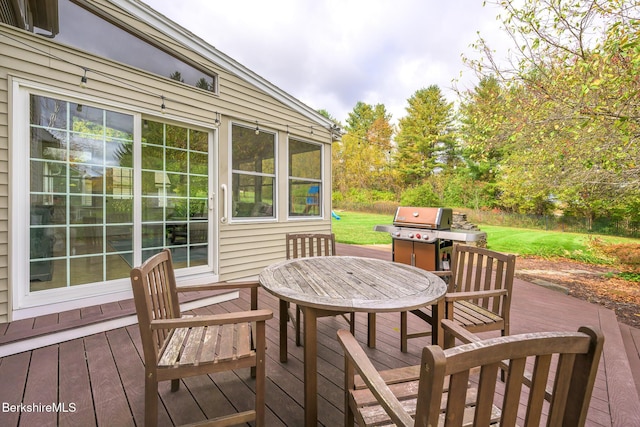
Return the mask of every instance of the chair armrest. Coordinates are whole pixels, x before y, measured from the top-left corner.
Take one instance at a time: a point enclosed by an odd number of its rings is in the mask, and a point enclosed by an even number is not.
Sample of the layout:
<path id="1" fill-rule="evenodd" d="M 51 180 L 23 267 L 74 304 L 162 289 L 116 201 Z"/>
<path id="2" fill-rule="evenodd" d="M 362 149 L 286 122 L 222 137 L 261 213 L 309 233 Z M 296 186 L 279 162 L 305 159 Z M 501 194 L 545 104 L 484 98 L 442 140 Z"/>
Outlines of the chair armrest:
<path id="1" fill-rule="evenodd" d="M 251 289 L 251 310 L 257 310 L 258 306 L 258 289 L 261 284 L 257 281 L 247 281 L 245 282 L 221 282 L 198 285 L 189 285 L 176 287 L 177 292 L 209 291 L 212 290 L 223 290 L 227 289 L 231 290 L 244 289 Z"/>
<path id="2" fill-rule="evenodd" d="M 151 321 L 151 329 L 168 329 L 183 328 L 229 324 L 248 322 L 257 322 L 269 320 L 274 316 L 271 310 L 252 310 L 250 311 L 245 311 L 212 315 L 198 315 L 187 318 L 169 319 L 155 320 Z"/>
<path id="3" fill-rule="evenodd" d="M 366 355 L 362 348 L 350 332 L 345 330 L 339 330 L 337 333 L 339 341 L 343 348 L 345 353 L 345 357 L 355 368 L 371 392 L 393 421 L 397 425 L 409 427 L 414 425 L 414 420 L 403 408 L 396 396 L 394 395 Z"/>
<path id="4" fill-rule="evenodd" d="M 431 271 L 429 272 L 437 276 L 442 277 L 452 276 L 452 272 L 449 270 L 446 270 L 442 271 Z"/>
<path id="5" fill-rule="evenodd" d="M 448 302 L 463 300 L 469 300 L 485 298 L 496 297 L 507 295 L 507 290 L 503 289 L 498 290 L 479 291 L 461 292 L 453 292 L 445 294 L 445 301 Z"/>
<path id="6" fill-rule="evenodd" d="M 193 285 L 177 286 L 176 288 L 178 292 L 186 292 L 201 291 L 216 290 L 235 289 L 239 289 L 256 288 L 260 286 L 260 282 L 255 282 L 236 282 L 232 283 L 228 282 L 221 282 L 205 284 L 197 285 Z"/>
<path id="7" fill-rule="evenodd" d="M 481 340 L 481 338 L 449 319 L 444 319 L 441 321 L 441 325 L 444 330 L 445 334 L 450 334 L 457 338 L 464 343 L 469 343 L 476 342 Z"/>

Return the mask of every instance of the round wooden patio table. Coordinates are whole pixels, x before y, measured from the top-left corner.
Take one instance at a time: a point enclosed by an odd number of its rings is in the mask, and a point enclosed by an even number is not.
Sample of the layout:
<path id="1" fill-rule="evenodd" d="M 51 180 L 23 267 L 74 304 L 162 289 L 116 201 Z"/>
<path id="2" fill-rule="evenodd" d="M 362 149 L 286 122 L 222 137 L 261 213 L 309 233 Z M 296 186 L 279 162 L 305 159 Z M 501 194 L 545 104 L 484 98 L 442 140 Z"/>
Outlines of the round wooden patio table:
<path id="1" fill-rule="evenodd" d="M 305 426 L 317 426 L 317 318 L 328 312 L 365 312 L 372 314 L 379 312 L 402 312 L 430 305 L 434 306 L 434 315 L 441 319 L 444 311 L 443 298 L 448 288 L 441 278 L 427 271 L 407 265 L 378 259 L 344 256 L 327 256 L 286 260 L 269 266 L 260 273 L 259 280 L 264 289 L 280 299 L 280 361 L 287 362 L 287 302 L 295 303 L 302 309 L 304 322 L 304 352 Z M 368 343 L 371 347 L 375 346 L 375 316 L 370 315 Z M 434 328 L 432 339 L 436 344 L 441 340 L 442 332 Z"/>

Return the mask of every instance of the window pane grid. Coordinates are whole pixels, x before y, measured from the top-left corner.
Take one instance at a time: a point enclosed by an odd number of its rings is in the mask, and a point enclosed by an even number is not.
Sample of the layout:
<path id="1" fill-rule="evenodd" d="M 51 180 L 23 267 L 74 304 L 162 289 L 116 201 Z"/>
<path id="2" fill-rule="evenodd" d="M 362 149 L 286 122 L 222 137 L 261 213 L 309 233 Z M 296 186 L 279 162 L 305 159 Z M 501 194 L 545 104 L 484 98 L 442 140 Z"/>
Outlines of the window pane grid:
<path id="1" fill-rule="evenodd" d="M 142 259 L 144 260 L 166 247 L 171 248 L 175 263 L 177 268 L 207 265 L 209 247 L 207 207 L 208 195 L 208 153 L 202 150 L 208 149 L 208 136 L 203 132 L 157 122 L 147 122 L 143 131 L 143 141 L 154 141 L 143 145 L 143 158 L 146 150 L 153 158 L 143 163 L 142 174 L 143 191 L 142 204 Z"/>
<path id="2" fill-rule="evenodd" d="M 118 157 L 124 157 L 132 143 L 133 116 L 117 114 L 109 119 L 109 112 L 59 100 L 31 95 L 31 140 L 30 161 L 31 169 L 30 198 L 31 202 L 30 225 L 30 291 L 37 291 L 105 281 L 107 276 L 106 256 L 107 246 L 105 217 L 109 211 L 107 207 L 114 186 L 111 171 L 106 165 L 118 165 Z M 119 196 L 130 195 L 132 186 L 131 168 L 120 168 L 120 175 L 131 177 L 125 187 L 114 185 Z M 125 278 L 130 265 L 120 261 L 112 270 L 118 278 Z"/>
<path id="3" fill-rule="evenodd" d="M 176 268 L 209 265 L 210 246 L 208 213 L 209 175 L 209 133 L 173 125 L 146 121 L 142 122 L 141 161 L 142 194 L 134 194 L 133 128 L 134 116 L 38 95 L 31 95 L 29 164 L 30 172 L 29 194 L 30 200 L 29 236 L 31 245 L 29 250 L 30 292 L 54 289 L 127 278 L 134 261 L 134 233 L 141 233 L 142 260 L 166 247 L 172 248 Z M 141 207 L 142 223 L 134 225 L 134 209 Z"/>

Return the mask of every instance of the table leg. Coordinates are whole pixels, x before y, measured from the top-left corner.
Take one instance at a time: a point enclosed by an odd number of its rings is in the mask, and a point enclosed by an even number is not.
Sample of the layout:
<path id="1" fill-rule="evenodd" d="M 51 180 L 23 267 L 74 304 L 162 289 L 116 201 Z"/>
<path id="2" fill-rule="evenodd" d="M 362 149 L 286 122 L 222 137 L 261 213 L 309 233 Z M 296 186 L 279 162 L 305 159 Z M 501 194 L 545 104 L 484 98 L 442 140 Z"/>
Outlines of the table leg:
<path id="1" fill-rule="evenodd" d="M 279 317 L 280 329 L 279 333 L 280 337 L 280 362 L 283 363 L 287 362 L 288 356 L 287 337 L 288 315 L 288 303 L 284 300 L 279 300 Z"/>
<path id="2" fill-rule="evenodd" d="M 304 326 L 304 396 L 305 418 L 305 426 L 310 427 L 317 427 L 317 329 L 317 314 L 315 308 L 303 306 Z"/>

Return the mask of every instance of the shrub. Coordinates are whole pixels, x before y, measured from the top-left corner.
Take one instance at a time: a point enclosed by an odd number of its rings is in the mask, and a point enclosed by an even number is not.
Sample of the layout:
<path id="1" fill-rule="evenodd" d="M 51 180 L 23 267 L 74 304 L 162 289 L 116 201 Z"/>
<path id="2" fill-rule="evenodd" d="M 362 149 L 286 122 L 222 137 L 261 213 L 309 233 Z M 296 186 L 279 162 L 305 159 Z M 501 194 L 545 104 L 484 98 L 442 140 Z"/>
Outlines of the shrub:
<path id="1" fill-rule="evenodd" d="M 400 200 L 401 205 L 406 206 L 442 206 L 439 198 L 434 191 L 430 183 L 426 183 L 424 184 L 406 189 L 402 194 Z"/>
<path id="2" fill-rule="evenodd" d="M 606 244 L 602 239 L 596 238 L 590 238 L 588 243 L 592 250 L 599 252 L 609 258 L 619 265 L 621 270 L 631 273 L 640 273 L 640 244 L 632 243 Z"/>
<path id="3" fill-rule="evenodd" d="M 625 243 L 623 244 L 616 244 L 604 246 L 603 251 L 608 255 L 615 257 L 621 266 L 621 269 L 630 272 L 640 273 L 640 244 Z"/>

